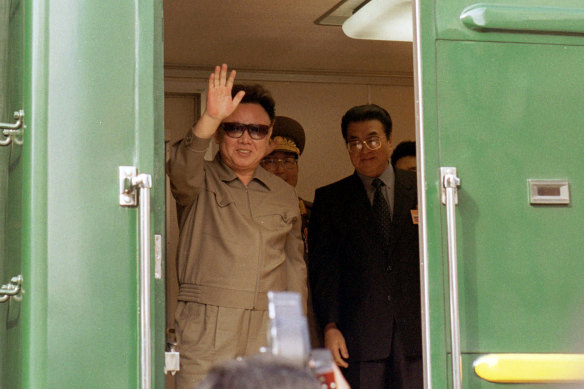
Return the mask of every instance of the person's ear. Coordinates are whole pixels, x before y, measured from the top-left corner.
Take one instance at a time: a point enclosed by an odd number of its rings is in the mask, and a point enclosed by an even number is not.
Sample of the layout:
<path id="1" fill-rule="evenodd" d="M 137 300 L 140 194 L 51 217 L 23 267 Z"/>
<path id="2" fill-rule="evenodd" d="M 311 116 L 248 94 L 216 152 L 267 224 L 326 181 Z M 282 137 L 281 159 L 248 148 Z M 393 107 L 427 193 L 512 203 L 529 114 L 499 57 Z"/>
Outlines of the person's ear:
<path id="1" fill-rule="evenodd" d="M 272 137 L 274 123 L 272 123 L 269 128 L 267 136 L 270 140 L 270 142 L 272 142 L 272 138 L 271 135 Z"/>
<path id="2" fill-rule="evenodd" d="M 274 150 L 276 146 L 276 144 L 272 139 L 270 136 L 269 141 L 266 149 L 266 153 L 263 155 L 266 156 L 272 153 Z M 271 131 L 270 129 L 269 135 L 271 135 Z"/>

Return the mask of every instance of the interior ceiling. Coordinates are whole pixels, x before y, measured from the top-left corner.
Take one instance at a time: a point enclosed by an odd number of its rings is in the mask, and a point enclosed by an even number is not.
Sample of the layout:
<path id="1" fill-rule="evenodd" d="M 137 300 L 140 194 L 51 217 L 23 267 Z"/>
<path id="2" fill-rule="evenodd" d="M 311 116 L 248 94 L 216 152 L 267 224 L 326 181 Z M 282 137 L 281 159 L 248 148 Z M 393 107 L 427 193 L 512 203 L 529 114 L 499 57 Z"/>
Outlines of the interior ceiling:
<path id="1" fill-rule="evenodd" d="M 352 39 L 345 36 L 340 26 L 320 26 L 314 22 L 337 5 L 340 0 L 164 0 L 164 35 L 165 65 L 212 69 L 215 64 L 226 63 L 234 69 L 285 72 L 304 72 L 383 75 L 402 74 L 413 74 L 412 42 L 394 42 Z"/>

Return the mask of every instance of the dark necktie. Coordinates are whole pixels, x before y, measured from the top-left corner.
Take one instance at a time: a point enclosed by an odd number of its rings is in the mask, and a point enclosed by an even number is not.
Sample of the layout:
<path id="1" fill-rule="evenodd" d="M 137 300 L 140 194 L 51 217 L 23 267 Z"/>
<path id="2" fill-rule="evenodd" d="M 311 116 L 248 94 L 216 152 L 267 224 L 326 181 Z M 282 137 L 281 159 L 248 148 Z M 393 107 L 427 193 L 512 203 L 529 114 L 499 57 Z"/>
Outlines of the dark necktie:
<path id="1" fill-rule="evenodd" d="M 376 220 L 381 232 L 386 239 L 389 239 L 390 234 L 391 222 L 391 215 L 389 207 L 387 202 L 382 192 L 383 182 L 379 178 L 373 179 L 372 185 L 375 189 L 373 203 L 372 207 Z"/>

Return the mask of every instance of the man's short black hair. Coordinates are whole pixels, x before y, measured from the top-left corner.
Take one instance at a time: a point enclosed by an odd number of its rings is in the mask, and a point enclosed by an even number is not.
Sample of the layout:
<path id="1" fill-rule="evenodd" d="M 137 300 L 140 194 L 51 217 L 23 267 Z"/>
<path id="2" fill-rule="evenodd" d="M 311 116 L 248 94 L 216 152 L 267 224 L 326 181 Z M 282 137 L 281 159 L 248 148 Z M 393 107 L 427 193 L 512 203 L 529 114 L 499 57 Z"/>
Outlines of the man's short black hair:
<path id="1" fill-rule="evenodd" d="M 396 162 L 401 158 L 407 156 L 416 156 L 416 143 L 413 141 L 404 141 L 397 145 L 392 154 L 391 159 L 392 166 L 396 167 L 395 166 Z"/>
<path id="2" fill-rule="evenodd" d="M 347 141 L 347 128 L 350 123 L 355 122 L 360 122 L 370 120 L 377 120 L 381 122 L 384 128 L 387 139 L 390 137 L 392 129 L 392 121 L 388 112 L 381 107 L 375 104 L 364 105 L 356 106 L 348 110 L 343 117 L 341 125 L 343 138 Z"/>
<path id="3" fill-rule="evenodd" d="M 262 106 L 269 116 L 271 122 L 273 123 L 275 116 L 275 102 L 270 92 L 261 85 L 259 84 L 248 85 L 246 84 L 234 84 L 232 90 L 232 96 L 234 97 L 241 90 L 245 91 L 245 95 L 240 103 L 256 103 Z"/>

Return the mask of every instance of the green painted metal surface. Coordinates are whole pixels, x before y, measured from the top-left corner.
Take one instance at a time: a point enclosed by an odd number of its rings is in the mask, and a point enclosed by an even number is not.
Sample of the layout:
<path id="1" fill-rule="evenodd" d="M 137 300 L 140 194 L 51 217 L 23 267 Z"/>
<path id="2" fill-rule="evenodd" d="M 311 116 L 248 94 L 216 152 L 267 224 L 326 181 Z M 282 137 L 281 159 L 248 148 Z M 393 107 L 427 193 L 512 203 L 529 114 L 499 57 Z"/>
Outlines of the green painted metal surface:
<path id="1" fill-rule="evenodd" d="M 48 302 L 47 253 L 47 184 L 48 180 L 47 151 L 47 125 L 48 99 L 47 94 L 49 69 L 48 64 L 48 2 L 25 0 L 25 62 L 24 66 L 25 92 L 25 110 L 27 117 L 27 126 L 24 139 L 23 168 L 23 196 L 25 200 L 23 206 L 23 269 L 25 296 L 23 300 L 22 331 L 22 367 L 22 388 L 47 387 L 48 373 L 48 331 L 47 322 L 49 309 Z"/>
<path id="2" fill-rule="evenodd" d="M 458 211 L 460 294 L 462 351 L 467 352 L 486 350 L 493 352 L 576 352 L 584 346 L 578 343 L 581 314 L 584 307 L 584 293 L 579 293 L 584 272 L 582 228 L 584 213 L 580 195 L 584 192 L 584 178 L 582 174 L 584 134 L 580 123 L 584 123 L 584 110 L 574 109 L 584 101 L 584 48 L 580 46 L 534 45 L 495 43 L 438 42 L 438 92 L 441 162 L 444 166 L 456 166 L 461 180 Z M 527 179 L 567 179 L 570 183 L 572 202 L 569 206 L 534 206 L 529 203 Z"/>
<path id="3" fill-rule="evenodd" d="M 22 274 L 22 216 L 23 194 L 22 188 L 23 166 L 23 157 L 22 136 L 16 135 L 9 137 L 0 134 L 0 141 L 8 144 L 0 146 L 0 285 L 7 285 L 13 277 Z M 7 124 L 15 123 L 13 112 L 23 109 L 24 89 L 23 71 L 24 59 L 24 5 L 22 1 L 0 3 L 0 121 Z M 20 294 L 0 303 L 0 387 L 17 388 L 21 385 L 21 349 L 20 344 L 22 307 Z M 0 300 L 5 296 L 0 292 Z"/>
<path id="4" fill-rule="evenodd" d="M 419 137 L 424 152 L 422 178 L 425 212 L 421 221 L 427 237 L 424 243 L 426 274 L 424 286 L 429 304 L 425 313 L 428 381 L 433 388 L 451 387 L 449 308 L 445 210 L 440 201 L 439 167 L 456 166 L 461 183 L 456 210 L 461 346 L 463 357 L 463 387 L 490 388 L 498 385 L 482 381 L 472 371 L 472 360 L 485 353 L 498 352 L 584 353 L 581 330 L 584 319 L 584 294 L 580 285 L 584 272 L 582 226 L 584 218 L 583 134 L 584 38 L 570 31 L 574 24 L 566 23 L 564 32 L 496 31 L 477 31 L 464 26 L 460 18 L 461 12 L 474 4 L 466 1 L 450 0 L 437 2 L 418 2 L 421 37 L 418 48 L 421 127 Z M 562 179 L 570 181 L 570 205 L 530 205 L 527 179 Z M 493 4 L 521 8 L 516 24 L 511 14 L 506 14 L 505 25 L 526 26 L 525 15 L 542 5 L 526 0 Z M 549 1 L 545 6 L 581 9 L 581 2 Z M 513 387 L 526 388 L 528 384 L 520 384 Z"/>
<path id="5" fill-rule="evenodd" d="M 123 208 L 118 203 L 118 166 L 130 165 L 153 176 L 152 203 L 152 234 L 164 234 L 164 198 L 162 89 L 162 0 L 81 2 L 62 0 L 42 2 L 30 0 L 26 3 L 25 102 L 28 121 L 23 152 L 23 209 L 22 214 L 23 252 L 23 270 L 26 293 L 23 300 L 21 348 L 22 382 L 13 388 L 138 388 L 140 380 L 139 317 L 138 208 Z M 153 377 L 153 387 L 164 388 L 163 362 L 164 344 L 164 281 L 152 278 Z"/>

